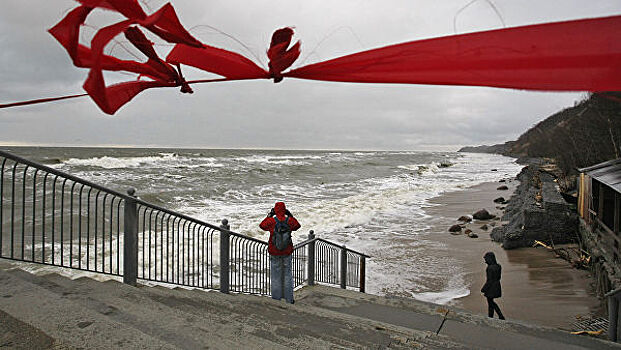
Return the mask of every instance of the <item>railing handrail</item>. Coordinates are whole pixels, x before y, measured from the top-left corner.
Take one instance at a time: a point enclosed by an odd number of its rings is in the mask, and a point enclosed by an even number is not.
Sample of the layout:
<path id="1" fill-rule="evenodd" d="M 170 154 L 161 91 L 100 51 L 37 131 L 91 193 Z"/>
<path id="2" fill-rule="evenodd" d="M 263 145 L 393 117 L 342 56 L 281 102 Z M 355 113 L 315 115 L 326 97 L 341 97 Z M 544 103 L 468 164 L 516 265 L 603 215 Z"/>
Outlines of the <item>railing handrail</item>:
<path id="1" fill-rule="evenodd" d="M 172 210 L 168 209 L 162 207 L 145 201 L 139 198 L 135 198 L 137 204 L 145 206 L 162 212 L 171 215 L 176 216 L 180 218 L 194 223 L 200 225 L 205 226 L 212 229 L 220 231 L 225 231 L 231 235 L 251 240 L 252 241 L 264 244 L 269 244 L 267 242 L 239 233 L 229 230 L 223 228 L 203 221 L 189 216 Z"/>
<path id="2" fill-rule="evenodd" d="M 318 241 L 320 241 L 332 246 L 342 249 L 343 249 L 348 252 L 354 253 L 367 258 L 371 258 L 371 256 L 359 252 L 354 250 L 350 249 L 343 245 L 339 245 L 335 243 L 331 242 L 321 238 L 314 238 Z"/>
<path id="3" fill-rule="evenodd" d="M 316 238 L 306 240 L 295 245 L 294 244 L 294 249 L 297 249 L 306 245 L 313 242 L 320 241 L 327 244 L 335 247 L 340 249 L 344 249 L 346 252 L 350 252 L 356 254 L 357 254 L 366 258 L 370 258 L 372 257 L 368 255 L 354 250 L 346 247 L 346 246 L 337 244 L 321 238 L 316 237 Z"/>
<path id="4" fill-rule="evenodd" d="M 0 150 L 0 156 L 6 158 L 11 159 L 17 162 L 22 163 L 31 167 L 39 169 L 57 176 L 59 176 L 80 184 L 99 190 L 124 199 L 128 199 L 132 198 L 128 195 L 105 187 L 80 178 L 64 172 L 58 170 L 44 165 L 39 163 L 34 162 L 16 155 Z"/>

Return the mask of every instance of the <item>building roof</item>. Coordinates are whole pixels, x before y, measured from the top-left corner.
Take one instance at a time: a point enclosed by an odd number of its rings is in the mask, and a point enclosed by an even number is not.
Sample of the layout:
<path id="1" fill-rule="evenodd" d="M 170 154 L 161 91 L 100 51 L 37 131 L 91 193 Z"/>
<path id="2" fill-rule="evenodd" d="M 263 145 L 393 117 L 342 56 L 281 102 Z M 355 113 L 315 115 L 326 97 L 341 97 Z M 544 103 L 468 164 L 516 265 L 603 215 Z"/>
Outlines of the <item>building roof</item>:
<path id="1" fill-rule="evenodd" d="M 585 173 L 600 182 L 610 187 L 617 192 L 621 193 L 621 158 L 608 161 L 588 167 L 584 168 L 578 169 L 581 173 Z"/>

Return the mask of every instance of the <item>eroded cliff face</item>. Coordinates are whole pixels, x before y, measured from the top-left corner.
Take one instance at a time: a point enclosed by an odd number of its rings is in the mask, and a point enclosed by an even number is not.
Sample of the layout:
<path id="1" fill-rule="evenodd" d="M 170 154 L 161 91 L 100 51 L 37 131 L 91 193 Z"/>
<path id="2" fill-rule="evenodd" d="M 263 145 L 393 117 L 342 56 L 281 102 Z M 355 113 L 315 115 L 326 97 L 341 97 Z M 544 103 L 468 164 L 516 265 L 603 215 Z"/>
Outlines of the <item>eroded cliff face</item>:
<path id="1" fill-rule="evenodd" d="M 612 159 L 621 157 L 621 92 L 594 94 L 572 107 L 559 112 L 545 119 L 523 134 L 514 142 L 508 145 L 505 154 L 517 157 L 546 157 L 555 159 L 559 167 L 564 173 L 569 175 L 575 172 L 575 167 L 584 167 Z"/>
<path id="2" fill-rule="evenodd" d="M 575 187 L 576 168 L 585 167 L 612 159 L 621 157 L 621 92 L 607 92 L 586 96 L 582 101 L 576 102 L 575 106 L 565 109 L 546 118 L 521 135 L 517 140 L 490 146 L 464 147 L 459 151 L 466 152 L 497 153 L 518 158 L 518 162 L 529 163 L 529 158 L 550 158 L 558 167 L 558 171 L 554 174 L 561 191 L 565 193 L 573 191 Z"/>

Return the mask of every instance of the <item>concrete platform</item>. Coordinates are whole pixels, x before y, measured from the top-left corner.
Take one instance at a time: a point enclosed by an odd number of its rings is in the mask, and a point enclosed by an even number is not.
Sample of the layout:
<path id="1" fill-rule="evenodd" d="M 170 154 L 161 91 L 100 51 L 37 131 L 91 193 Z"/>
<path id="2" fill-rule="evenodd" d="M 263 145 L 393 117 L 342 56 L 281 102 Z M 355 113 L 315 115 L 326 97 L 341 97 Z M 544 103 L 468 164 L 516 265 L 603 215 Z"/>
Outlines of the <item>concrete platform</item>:
<path id="1" fill-rule="evenodd" d="M 395 297 L 382 297 L 364 294 L 323 286 L 305 287 L 298 292 L 299 304 L 325 308 L 335 311 L 398 326 L 431 332 L 440 340 L 453 344 L 458 344 L 469 349 L 621 349 L 621 345 L 598 339 L 574 335 L 557 329 L 538 326 L 518 321 L 492 319 L 479 315 L 474 315 L 463 310 L 418 301 L 411 299 Z"/>
<path id="2" fill-rule="evenodd" d="M 213 291 L 141 286 L 133 287 L 114 281 L 100 282 L 87 278 L 71 279 L 54 274 L 39 276 L 17 269 L 0 270 L 0 347 L 24 349 L 66 349 L 77 348 L 100 349 L 122 348 L 135 349 L 421 349 L 621 349 L 620 345 L 596 339 L 572 335 L 562 331 L 518 322 L 493 320 L 460 310 L 403 298 L 387 298 L 323 286 L 306 287 L 296 292 L 296 304 L 292 305 L 264 297 L 245 295 L 228 295 Z"/>

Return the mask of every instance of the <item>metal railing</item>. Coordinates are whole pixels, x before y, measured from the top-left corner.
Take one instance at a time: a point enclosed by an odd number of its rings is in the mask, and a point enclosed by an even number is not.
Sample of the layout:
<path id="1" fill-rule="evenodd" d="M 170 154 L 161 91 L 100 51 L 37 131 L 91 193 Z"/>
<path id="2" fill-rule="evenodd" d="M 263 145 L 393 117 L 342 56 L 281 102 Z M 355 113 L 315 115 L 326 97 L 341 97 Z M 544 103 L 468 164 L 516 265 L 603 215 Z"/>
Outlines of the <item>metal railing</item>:
<path id="1" fill-rule="evenodd" d="M 127 196 L 81 179 L 0 151 L 0 257 L 9 259 L 76 269 L 119 276 L 122 275 L 122 252 L 120 248 L 124 226 L 124 207 Z"/>
<path id="2" fill-rule="evenodd" d="M 0 150 L 0 258 L 62 267 L 123 277 L 125 283 L 135 285 L 138 279 L 154 282 L 209 289 L 218 289 L 225 293 L 233 292 L 270 295 L 270 265 L 266 242 L 231 231 L 226 219 L 219 227 L 144 201 L 136 197 L 134 188 L 124 194 Z M 354 288 L 365 291 L 365 260 L 368 256 L 320 238 L 311 231 L 307 240 L 295 245 L 292 257 L 292 268 L 294 287 L 322 283 Z"/>
<path id="3" fill-rule="evenodd" d="M 365 292 L 366 270 L 366 260 L 369 256 L 320 238 L 315 237 L 314 231 L 311 230 L 307 240 L 294 246 L 292 267 L 293 271 L 294 287 L 306 284 L 311 285 L 318 283 L 337 285 L 344 289 L 348 287 L 357 288 L 360 292 Z"/>

